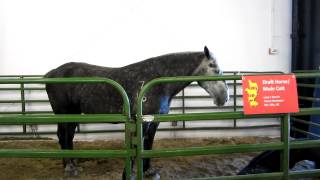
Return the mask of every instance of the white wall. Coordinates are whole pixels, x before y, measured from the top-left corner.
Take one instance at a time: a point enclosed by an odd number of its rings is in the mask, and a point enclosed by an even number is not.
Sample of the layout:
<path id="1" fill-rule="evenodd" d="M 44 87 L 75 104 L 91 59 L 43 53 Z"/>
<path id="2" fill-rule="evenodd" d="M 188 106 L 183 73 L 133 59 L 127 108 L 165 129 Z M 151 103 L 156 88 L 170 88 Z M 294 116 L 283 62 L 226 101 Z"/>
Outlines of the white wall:
<path id="1" fill-rule="evenodd" d="M 53 1 L 37 0 L 0 0 L 0 75 L 17 74 L 43 74 L 53 68 L 70 61 L 80 61 L 105 66 L 118 67 L 151 57 L 167 53 L 182 51 L 201 51 L 204 45 L 208 46 L 218 58 L 223 70 L 232 71 L 283 71 L 288 72 L 290 68 L 291 50 L 290 34 L 291 30 L 291 0 L 174 0 L 163 0 L 159 1 L 147 0 L 88 1 L 72 0 L 57 0 Z M 269 130 L 262 133 L 259 129 L 247 131 L 209 131 L 205 133 L 217 137 L 249 135 L 263 135 L 276 136 L 280 134 L 278 129 Z M 200 136 L 205 135 L 195 132 L 178 132 L 166 133 L 158 132 L 157 137 L 174 137 Z M 243 121 L 243 126 L 267 124 L 278 124 L 277 120 L 258 120 L 254 121 Z M 19 104 L 0 105 L 0 110 L 13 110 L 21 108 Z M 268 55 L 268 49 L 272 47 L 278 49 L 279 53 L 275 55 Z M 13 95 L 9 96 L 0 94 L 0 99 L 12 98 L 17 99 Z M 28 107 L 32 110 L 39 110 L 38 106 L 33 104 Z M 41 126 L 38 131 L 46 131 L 48 126 Z M 44 108 L 41 103 L 41 110 L 50 109 L 47 103 Z M 232 124 L 224 121 L 216 126 Z M 162 122 L 161 126 L 166 127 L 169 125 Z M 194 100 L 191 106 L 196 106 Z M 10 128 L 5 131 L 14 131 Z M 178 127 L 183 126 L 179 122 Z M 199 124 L 191 124 L 196 127 Z M 181 103 L 176 101 L 175 105 Z"/>
<path id="2" fill-rule="evenodd" d="M 146 58 L 172 52 L 183 51 L 201 51 L 206 44 L 216 54 L 224 70 L 274 71 L 290 71 L 291 45 L 290 35 L 291 27 L 291 0 L 183 0 L 163 0 L 159 1 L 149 0 L 123 0 L 111 1 L 57 0 L 53 1 L 39 0 L 0 0 L 0 74 L 43 74 L 55 67 L 69 61 L 81 61 L 100 65 L 113 67 L 126 65 Z M 277 48 L 280 52 L 276 55 L 269 55 L 267 49 L 271 47 Z"/>

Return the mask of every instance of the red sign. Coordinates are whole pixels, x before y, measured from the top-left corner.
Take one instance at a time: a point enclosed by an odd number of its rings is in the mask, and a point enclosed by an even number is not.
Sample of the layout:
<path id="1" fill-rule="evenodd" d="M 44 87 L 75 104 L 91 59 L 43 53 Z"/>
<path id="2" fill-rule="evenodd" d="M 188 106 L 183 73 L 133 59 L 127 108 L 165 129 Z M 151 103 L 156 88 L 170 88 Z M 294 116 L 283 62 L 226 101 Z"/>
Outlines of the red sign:
<path id="1" fill-rule="evenodd" d="M 267 114 L 282 113 L 299 112 L 298 100 L 297 91 L 296 80 L 295 75 L 292 74 L 288 75 L 273 75 L 251 76 L 242 76 L 243 92 L 243 106 L 245 114 Z"/>

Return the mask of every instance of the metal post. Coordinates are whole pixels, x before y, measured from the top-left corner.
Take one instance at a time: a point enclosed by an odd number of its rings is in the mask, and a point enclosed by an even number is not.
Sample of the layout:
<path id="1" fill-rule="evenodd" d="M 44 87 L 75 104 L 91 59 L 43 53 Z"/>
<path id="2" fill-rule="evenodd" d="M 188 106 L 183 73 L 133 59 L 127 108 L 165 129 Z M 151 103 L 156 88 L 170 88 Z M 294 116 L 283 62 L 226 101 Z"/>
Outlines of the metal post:
<path id="1" fill-rule="evenodd" d="M 182 98 L 183 96 L 182 101 L 182 114 L 185 114 L 185 89 L 183 89 L 182 92 Z M 183 129 L 185 129 L 185 121 L 183 121 Z"/>
<path id="2" fill-rule="evenodd" d="M 130 127 L 130 118 L 129 116 L 125 124 L 125 142 L 126 150 L 129 151 L 133 148 L 132 139 L 132 133 Z M 130 180 L 131 179 L 132 171 L 132 160 L 133 160 L 132 156 L 128 154 L 125 161 L 125 168 L 126 180 Z"/>
<path id="3" fill-rule="evenodd" d="M 21 112 L 24 116 L 26 113 L 25 107 L 26 107 L 25 101 L 25 97 L 24 84 L 22 83 L 20 84 L 21 98 L 21 109 L 22 111 Z M 23 134 L 26 134 L 26 124 L 23 124 Z M 22 81 L 24 77 L 22 76 L 20 76 L 20 78 Z"/>
<path id="4" fill-rule="evenodd" d="M 233 101 L 234 99 L 233 104 L 233 108 L 235 113 L 237 110 L 237 80 L 233 80 L 233 92 L 234 90 L 233 96 L 234 94 Z M 235 129 L 237 126 L 237 119 L 234 119 L 234 122 L 233 125 Z M 236 73 L 233 73 L 233 75 L 236 75 Z"/>
<path id="5" fill-rule="evenodd" d="M 143 140 L 142 125 L 142 111 L 140 115 L 140 113 L 137 114 L 136 127 L 136 133 L 137 137 L 136 142 L 137 140 L 136 149 L 136 155 L 137 173 L 137 179 L 139 180 L 143 180 L 143 164 L 142 153 L 144 148 L 143 144 L 144 138 Z M 142 109 L 142 104 L 141 107 Z"/>
<path id="6" fill-rule="evenodd" d="M 290 137 L 290 116 L 288 113 L 281 118 L 281 141 L 282 141 L 284 146 L 282 151 L 281 154 L 281 169 L 283 172 L 283 179 L 285 180 L 289 180 L 289 163 L 290 143 L 289 145 Z"/>

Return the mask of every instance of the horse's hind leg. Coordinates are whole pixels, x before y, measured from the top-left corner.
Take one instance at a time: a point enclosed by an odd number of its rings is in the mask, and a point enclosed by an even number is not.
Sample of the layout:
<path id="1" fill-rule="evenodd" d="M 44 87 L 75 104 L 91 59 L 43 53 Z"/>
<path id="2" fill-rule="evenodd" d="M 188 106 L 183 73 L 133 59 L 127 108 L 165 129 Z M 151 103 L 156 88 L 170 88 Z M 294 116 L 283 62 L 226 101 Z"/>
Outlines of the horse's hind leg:
<path id="1" fill-rule="evenodd" d="M 79 105 L 73 104 L 72 104 L 66 90 L 68 90 L 69 87 L 66 85 L 46 84 L 46 89 L 52 109 L 55 115 L 56 114 L 81 114 L 81 111 Z M 77 123 L 59 123 L 57 129 L 57 134 L 62 151 L 63 150 L 72 150 L 73 148 L 73 140 Z M 79 172 L 76 166 L 74 159 L 70 158 L 63 158 L 63 163 L 65 170 L 66 173 L 70 175 L 77 175 L 80 173 Z"/>
<path id="2" fill-rule="evenodd" d="M 58 128 L 57 135 L 59 139 L 59 143 L 61 147 L 61 149 L 66 150 L 72 150 L 73 148 L 73 140 L 75 132 L 75 129 L 77 125 L 76 123 L 60 123 L 59 125 L 58 123 Z M 70 176 L 77 176 L 79 173 L 77 166 L 74 159 L 72 158 L 64 158 L 63 160 L 63 164 L 65 169 L 65 173 Z"/>
<path id="3" fill-rule="evenodd" d="M 60 146 L 62 150 L 72 150 L 73 148 L 73 140 L 77 123 L 59 123 L 57 129 L 57 134 L 59 141 Z M 74 159 L 72 158 L 63 158 L 63 165 L 65 169 L 65 174 L 69 176 L 75 176 L 79 175 L 79 170 Z M 55 114 L 80 114 L 80 111 L 71 108 L 65 104 L 62 104 L 52 103 L 52 107 Z"/>

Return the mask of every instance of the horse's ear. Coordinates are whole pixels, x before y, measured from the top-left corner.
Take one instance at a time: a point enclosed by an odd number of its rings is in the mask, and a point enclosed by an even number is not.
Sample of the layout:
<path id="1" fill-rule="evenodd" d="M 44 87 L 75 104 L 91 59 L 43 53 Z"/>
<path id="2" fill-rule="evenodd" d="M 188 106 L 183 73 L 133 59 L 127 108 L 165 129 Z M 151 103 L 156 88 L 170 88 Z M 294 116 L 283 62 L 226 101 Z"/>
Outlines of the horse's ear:
<path id="1" fill-rule="evenodd" d="M 211 57 L 210 52 L 208 48 L 207 47 L 206 45 L 204 48 L 205 57 L 206 56 L 209 60 Z"/>

